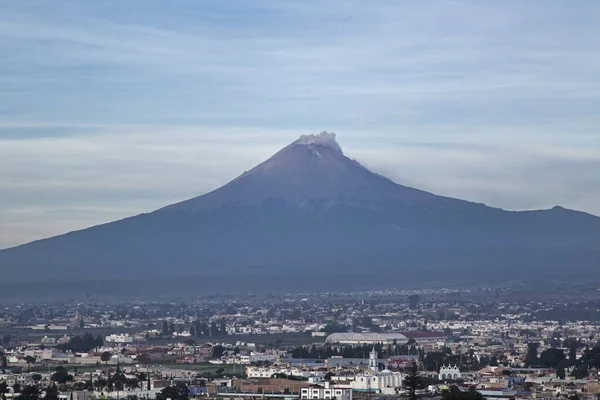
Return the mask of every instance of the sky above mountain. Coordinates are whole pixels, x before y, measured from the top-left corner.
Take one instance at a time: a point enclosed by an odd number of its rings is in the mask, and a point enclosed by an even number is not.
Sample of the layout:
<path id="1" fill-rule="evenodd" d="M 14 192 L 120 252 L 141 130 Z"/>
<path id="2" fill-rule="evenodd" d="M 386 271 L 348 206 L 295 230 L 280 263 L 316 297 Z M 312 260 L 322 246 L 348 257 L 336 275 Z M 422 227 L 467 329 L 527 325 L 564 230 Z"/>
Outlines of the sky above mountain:
<path id="1" fill-rule="evenodd" d="M 600 46 L 600 3 L 594 0 L 577 2 L 544 0 L 489 2 L 447 1 L 398 2 L 330 1 L 120 1 L 26 1 L 0 2 L 0 248 L 152 210 L 214 189 L 264 160 L 301 135 L 326 130 L 335 131 L 346 155 L 404 185 L 509 209 L 549 208 L 556 204 L 600 214 Z"/>

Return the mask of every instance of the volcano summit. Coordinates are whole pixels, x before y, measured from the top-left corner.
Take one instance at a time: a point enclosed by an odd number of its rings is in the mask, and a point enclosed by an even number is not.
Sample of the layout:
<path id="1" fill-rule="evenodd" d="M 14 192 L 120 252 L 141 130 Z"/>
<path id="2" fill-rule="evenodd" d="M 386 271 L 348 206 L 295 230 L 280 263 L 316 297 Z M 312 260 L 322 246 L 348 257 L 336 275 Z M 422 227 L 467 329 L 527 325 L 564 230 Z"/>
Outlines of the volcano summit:
<path id="1" fill-rule="evenodd" d="M 369 170 L 345 155 L 332 133 L 323 132 L 315 135 L 304 135 L 259 165 L 212 192 L 141 215 L 0 251 L 0 271 L 5 282 L 152 278 L 205 276 L 237 278 L 252 277 L 268 282 L 276 278 L 291 280 L 297 277 L 311 277 L 310 281 L 296 280 L 298 285 L 311 286 L 315 280 L 326 281 L 331 287 L 344 284 L 358 288 L 379 282 L 386 285 L 407 282 L 476 280 L 489 283 L 509 278 L 578 271 L 584 274 L 598 272 L 600 265 L 600 218 L 584 213 L 557 207 L 547 210 L 512 212 L 476 203 L 441 196 L 398 184 Z"/>

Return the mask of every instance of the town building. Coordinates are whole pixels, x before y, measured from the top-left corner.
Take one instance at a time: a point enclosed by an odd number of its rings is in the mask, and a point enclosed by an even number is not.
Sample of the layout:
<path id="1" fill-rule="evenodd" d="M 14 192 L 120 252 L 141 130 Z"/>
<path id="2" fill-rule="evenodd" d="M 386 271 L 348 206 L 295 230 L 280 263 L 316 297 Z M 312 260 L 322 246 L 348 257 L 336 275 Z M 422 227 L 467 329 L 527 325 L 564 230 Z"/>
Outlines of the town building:
<path id="1" fill-rule="evenodd" d="M 365 374 L 359 374 L 355 376 L 353 381 L 349 382 L 349 387 L 358 392 L 377 393 L 388 395 L 393 395 L 397 393 L 397 389 L 402 387 L 402 376 L 400 372 L 393 372 L 387 369 L 379 371 L 379 362 L 377 352 L 372 350 L 369 357 L 369 367 Z"/>
<path id="2" fill-rule="evenodd" d="M 328 336 L 326 340 L 327 343 L 336 344 L 358 345 L 363 344 L 378 344 L 380 343 L 388 345 L 395 344 L 402 345 L 407 343 L 409 339 L 404 335 L 400 333 L 378 333 L 372 332 L 364 333 L 347 332 L 343 333 L 334 333 Z"/>
<path id="3" fill-rule="evenodd" d="M 439 372 L 438 379 L 442 381 L 449 380 L 457 380 L 461 378 L 461 373 L 458 366 L 455 366 L 445 365 L 441 367 Z"/>
<path id="4" fill-rule="evenodd" d="M 315 385 L 305 388 L 301 388 L 300 399 L 305 400 L 348 400 L 352 400 L 352 389 L 340 387 L 335 385 L 330 385 L 327 381 L 323 386 Z"/>

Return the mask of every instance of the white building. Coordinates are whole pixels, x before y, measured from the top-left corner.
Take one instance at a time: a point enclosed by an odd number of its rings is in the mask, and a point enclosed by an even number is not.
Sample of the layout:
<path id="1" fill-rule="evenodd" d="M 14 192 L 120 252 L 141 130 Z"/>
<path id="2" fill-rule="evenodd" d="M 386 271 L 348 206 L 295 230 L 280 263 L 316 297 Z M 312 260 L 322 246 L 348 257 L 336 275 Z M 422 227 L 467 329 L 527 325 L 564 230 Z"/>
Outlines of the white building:
<path id="1" fill-rule="evenodd" d="M 323 386 L 313 386 L 306 388 L 302 388 L 301 391 L 300 398 L 303 400 L 333 400 L 331 399 L 340 400 L 352 400 L 352 389 L 333 386 L 330 386 L 328 382 Z"/>
<path id="2" fill-rule="evenodd" d="M 451 365 L 445 366 L 445 365 L 441 367 L 439 372 L 438 379 L 442 381 L 447 380 L 456 380 L 461 378 L 461 373 L 458 367 L 459 366 L 449 366 Z"/>
<path id="3" fill-rule="evenodd" d="M 47 346 L 49 346 L 56 345 L 57 341 L 56 342 L 56 338 L 45 336 L 41 339 L 41 343 Z"/>
<path id="4" fill-rule="evenodd" d="M 369 363 L 369 369 L 366 374 L 357 375 L 351 384 L 352 390 L 363 392 L 372 392 L 390 395 L 396 394 L 398 388 L 402 387 L 402 377 L 401 373 L 388 370 L 379 371 L 378 354 L 374 349 L 370 354 Z"/>
<path id="5" fill-rule="evenodd" d="M 316 376 L 322 377 L 325 374 L 321 371 L 307 370 L 297 368 L 269 367 L 261 367 L 248 366 L 246 369 L 246 374 L 248 378 L 270 378 L 277 374 L 284 374 L 290 376 L 308 378 Z"/>
<path id="6" fill-rule="evenodd" d="M 408 342 L 408 337 L 400 333 L 376 333 L 374 332 L 366 333 L 345 332 L 347 333 L 334 333 L 328 336 L 326 340 L 327 343 L 346 344 L 358 345 L 359 344 L 376 344 L 380 343 L 388 345 L 395 343 L 398 345 L 402 345 Z"/>
<path id="7" fill-rule="evenodd" d="M 248 365 L 252 363 L 260 362 L 277 363 L 279 360 L 279 354 L 262 353 L 256 352 L 252 352 L 248 355 L 237 354 L 229 356 L 225 361 L 228 364 L 237 364 Z"/>
<path id="8" fill-rule="evenodd" d="M 250 363 L 255 362 L 270 362 L 272 363 L 278 360 L 278 355 L 274 354 L 255 352 L 251 352 L 248 359 Z"/>
<path id="9" fill-rule="evenodd" d="M 133 343 L 133 337 L 129 335 L 125 334 L 113 334 L 106 336 L 105 340 L 107 341 L 105 342 L 116 343 Z"/>
<path id="10" fill-rule="evenodd" d="M 53 358 L 53 352 L 55 352 L 51 349 L 46 349 L 42 350 L 36 349 L 27 349 L 29 350 L 25 350 L 23 354 L 26 356 L 30 356 L 35 358 L 39 360 L 49 360 Z"/>

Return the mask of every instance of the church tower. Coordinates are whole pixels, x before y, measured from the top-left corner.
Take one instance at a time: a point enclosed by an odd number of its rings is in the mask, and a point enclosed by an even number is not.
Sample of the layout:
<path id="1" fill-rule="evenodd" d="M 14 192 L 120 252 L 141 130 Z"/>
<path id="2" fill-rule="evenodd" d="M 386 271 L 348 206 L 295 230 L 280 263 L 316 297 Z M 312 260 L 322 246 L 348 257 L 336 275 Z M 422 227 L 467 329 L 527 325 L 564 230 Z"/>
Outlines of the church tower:
<path id="1" fill-rule="evenodd" d="M 377 352 L 374 347 L 370 353 L 369 360 L 369 369 L 373 375 L 377 374 L 378 372 L 378 356 Z"/>

